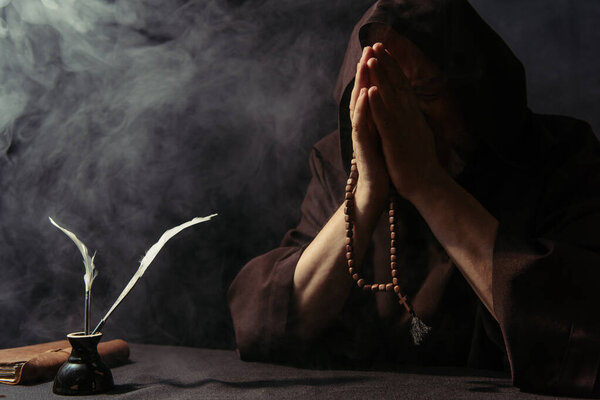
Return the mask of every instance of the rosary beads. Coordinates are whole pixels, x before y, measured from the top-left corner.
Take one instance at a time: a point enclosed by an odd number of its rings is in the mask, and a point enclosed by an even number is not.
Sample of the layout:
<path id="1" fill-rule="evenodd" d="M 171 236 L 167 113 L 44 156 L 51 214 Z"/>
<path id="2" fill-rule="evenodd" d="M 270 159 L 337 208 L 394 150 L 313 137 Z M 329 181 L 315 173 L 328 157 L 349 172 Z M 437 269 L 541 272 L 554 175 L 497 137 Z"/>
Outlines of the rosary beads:
<path id="1" fill-rule="evenodd" d="M 388 216 L 390 237 L 390 263 L 392 282 L 380 284 L 375 283 L 371 284 L 367 284 L 358 270 L 358 267 L 355 262 L 354 249 L 354 196 L 358 175 L 358 169 L 354 156 L 351 161 L 350 175 L 346 183 L 345 192 L 344 208 L 345 222 L 345 238 L 346 260 L 349 273 L 358 286 L 365 291 L 378 292 L 394 292 L 398 296 L 399 302 L 411 316 L 411 334 L 415 345 L 419 345 L 431 328 L 422 322 L 417 316 L 412 305 L 406 296 L 402 294 L 399 284 L 398 274 L 397 251 L 397 232 L 395 202 L 392 194 L 390 196 Z"/>

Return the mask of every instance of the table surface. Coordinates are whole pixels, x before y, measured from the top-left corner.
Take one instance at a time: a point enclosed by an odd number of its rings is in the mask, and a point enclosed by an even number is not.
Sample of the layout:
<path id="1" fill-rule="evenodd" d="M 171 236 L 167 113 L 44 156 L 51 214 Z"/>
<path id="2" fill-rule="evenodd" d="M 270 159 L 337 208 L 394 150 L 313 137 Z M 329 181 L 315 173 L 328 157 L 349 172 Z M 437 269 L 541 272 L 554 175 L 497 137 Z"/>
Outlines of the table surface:
<path id="1" fill-rule="evenodd" d="M 84 397 L 88 399 L 260 399 L 268 398 L 299 399 L 315 398 L 320 399 L 489 399 L 552 399 L 553 397 L 523 393 L 511 385 L 510 377 L 491 372 L 450 368 L 438 368 L 395 372 L 344 370 L 311 370 L 270 364 L 242 362 L 234 351 L 137 344 L 130 344 L 132 363 L 112 369 L 116 388 L 105 394 Z M 0 399 L 43 399 L 66 398 L 52 393 L 52 381 L 29 386 L 12 386 L 0 385 Z"/>

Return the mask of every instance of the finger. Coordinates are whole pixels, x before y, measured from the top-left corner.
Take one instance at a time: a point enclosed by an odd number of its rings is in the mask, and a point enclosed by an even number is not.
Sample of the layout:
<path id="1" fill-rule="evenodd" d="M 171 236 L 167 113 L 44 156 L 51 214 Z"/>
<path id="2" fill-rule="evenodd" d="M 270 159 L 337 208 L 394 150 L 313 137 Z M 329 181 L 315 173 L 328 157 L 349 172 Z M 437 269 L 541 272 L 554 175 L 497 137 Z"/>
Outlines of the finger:
<path id="1" fill-rule="evenodd" d="M 354 154 L 359 164 L 359 172 L 367 164 L 371 164 L 376 161 L 377 157 L 376 143 L 378 140 L 375 130 L 370 128 L 369 115 L 370 115 L 368 97 L 368 90 L 364 87 L 360 92 L 355 111 L 355 119 L 353 120 L 352 139 Z M 362 172 L 366 172 L 364 169 Z"/>
<path id="2" fill-rule="evenodd" d="M 377 59 L 380 60 L 383 69 L 389 77 L 390 81 L 394 86 L 399 88 L 402 87 L 407 89 L 411 89 L 411 83 L 405 75 L 402 69 L 396 60 L 383 45 L 382 43 L 375 43 L 372 49 Z"/>
<path id="3" fill-rule="evenodd" d="M 356 105 L 361 89 L 367 88 L 369 84 L 368 73 L 367 66 L 363 63 L 359 63 L 357 66 L 357 71 L 355 77 L 355 82 L 353 90 L 353 96 L 351 96 L 350 105 L 349 104 L 350 112 L 350 117 L 352 121 L 353 115 Z"/>
<path id="4" fill-rule="evenodd" d="M 394 136 L 392 126 L 391 115 L 384 101 L 383 101 L 380 89 L 376 86 L 372 86 L 368 91 L 368 98 L 371 114 L 376 128 L 383 142 L 387 142 Z"/>
<path id="5" fill-rule="evenodd" d="M 372 47 L 370 46 L 366 46 L 363 51 L 362 58 L 361 56 L 361 61 L 362 63 L 366 63 L 367 60 L 373 57 L 374 57 L 375 54 Z"/>
<path id="6" fill-rule="evenodd" d="M 396 93 L 387 75 L 381 66 L 381 62 L 377 58 L 372 58 L 367 61 L 369 76 L 371 86 L 377 86 L 381 96 L 386 105 L 391 109 L 396 108 L 395 106 L 398 102 L 399 97 Z"/>
<path id="7" fill-rule="evenodd" d="M 367 120 L 366 116 L 368 112 L 367 107 L 367 96 L 368 96 L 366 88 L 362 88 L 359 92 L 354 112 L 354 117 L 352 121 L 352 138 L 354 146 L 355 147 L 361 143 L 364 139 L 365 135 L 368 131 L 368 127 Z"/>
<path id="8" fill-rule="evenodd" d="M 365 182 L 374 182 L 383 176 L 387 175 L 383 161 L 383 157 L 379 138 L 375 130 L 370 128 L 370 108 L 368 98 L 368 89 L 363 88 L 357 100 L 355 112 L 355 119 L 353 123 L 352 139 L 354 155 L 358 165 L 358 171 L 360 175 Z M 387 188 L 387 179 L 385 179 L 385 185 Z"/>
<path id="9" fill-rule="evenodd" d="M 418 107 L 419 103 L 414 90 L 410 81 L 406 76 L 399 63 L 381 43 L 376 43 L 373 50 L 380 62 L 381 69 L 385 71 L 386 75 L 393 86 L 398 99 L 410 107 Z"/>
<path id="10" fill-rule="evenodd" d="M 357 65 L 357 70 L 355 75 L 353 88 L 351 94 L 350 102 L 349 104 L 350 120 L 352 121 L 354 117 L 353 115 L 356 102 L 359 90 L 358 85 L 358 78 L 359 70 L 361 65 L 359 62 Z"/>
<path id="11" fill-rule="evenodd" d="M 364 64 L 368 59 L 374 55 L 373 49 L 369 46 L 366 46 L 363 50 L 360 61 L 357 65 L 357 71 L 356 71 L 353 89 L 351 95 L 349 107 L 350 111 L 350 115 L 351 121 L 353 118 L 353 111 L 361 88 L 368 87 L 369 82 L 368 79 L 368 72 L 365 67 Z"/>
<path id="12" fill-rule="evenodd" d="M 354 84 L 353 89 L 351 95 L 350 106 L 350 108 L 352 111 L 354 107 L 361 87 L 359 83 L 359 72 L 361 64 L 362 63 L 363 63 L 365 59 L 365 55 L 369 49 L 372 54 L 372 50 L 371 48 L 367 49 L 367 47 L 365 47 L 362 52 L 361 57 L 358 63 L 357 64 L 357 68 L 355 76 Z"/>

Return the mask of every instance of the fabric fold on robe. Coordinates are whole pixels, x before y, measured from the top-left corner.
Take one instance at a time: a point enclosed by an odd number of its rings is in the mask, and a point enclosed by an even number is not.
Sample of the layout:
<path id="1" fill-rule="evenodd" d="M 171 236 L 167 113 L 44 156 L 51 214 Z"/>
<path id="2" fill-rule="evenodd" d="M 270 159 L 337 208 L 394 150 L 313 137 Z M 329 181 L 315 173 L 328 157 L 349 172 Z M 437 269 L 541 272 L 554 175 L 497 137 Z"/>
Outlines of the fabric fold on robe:
<path id="1" fill-rule="evenodd" d="M 546 139 L 548 144 L 554 142 L 555 151 L 547 150 L 555 165 L 548 173 L 541 190 L 543 199 L 537 203 L 536 229 L 528 236 L 514 232 L 514 226 L 500 225 L 494 251 L 493 291 L 495 311 L 498 316 L 511 362 L 514 384 L 525 390 L 558 394 L 589 396 L 599 396 L 600 350 L 600 320 L 594 315 L 600 304 L 600 293 L 597 288 L 600 277 L 600 236 L 597 231 L 600 224 L 600 147 L 593 133 L 581 123 L 572 121 L 571 135 Z M 545 117 L 554 121 L 564 130 L 568 122 L 564 117 Z M 555 155 L 556 148 L 563 150 Z"/>

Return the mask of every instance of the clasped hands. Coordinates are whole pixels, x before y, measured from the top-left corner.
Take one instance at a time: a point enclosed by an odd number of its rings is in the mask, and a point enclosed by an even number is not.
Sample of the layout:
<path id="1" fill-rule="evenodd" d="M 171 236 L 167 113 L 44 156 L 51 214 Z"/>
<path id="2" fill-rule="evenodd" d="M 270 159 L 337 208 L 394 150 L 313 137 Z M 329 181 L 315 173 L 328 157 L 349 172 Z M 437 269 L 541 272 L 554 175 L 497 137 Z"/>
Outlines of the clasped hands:
<path id="1" fill-rule="evenodd" d="M 372 200 L 384 204 L 388 197 L 391 183 L 399 195 L 414 203 L 445 173 L 437 158 L 434 136 L 419 105 L 419 101 L 402 69 L 395 59 L 381 43 L 377 43 L 372 46 L 365 47 L 358 65 L 350 102 L 350 117 L 352 124 L 352 134 L 353 148 L 359 174 L 357 190 Z"/>

